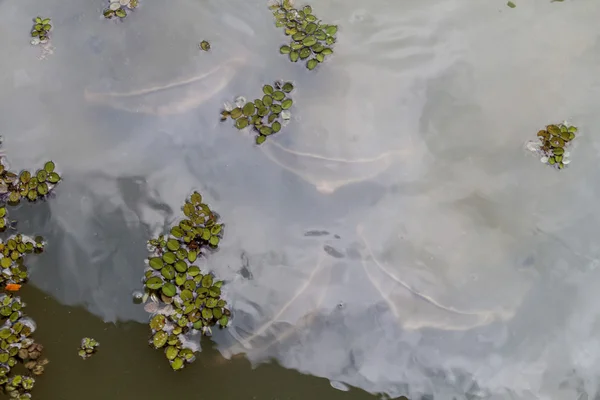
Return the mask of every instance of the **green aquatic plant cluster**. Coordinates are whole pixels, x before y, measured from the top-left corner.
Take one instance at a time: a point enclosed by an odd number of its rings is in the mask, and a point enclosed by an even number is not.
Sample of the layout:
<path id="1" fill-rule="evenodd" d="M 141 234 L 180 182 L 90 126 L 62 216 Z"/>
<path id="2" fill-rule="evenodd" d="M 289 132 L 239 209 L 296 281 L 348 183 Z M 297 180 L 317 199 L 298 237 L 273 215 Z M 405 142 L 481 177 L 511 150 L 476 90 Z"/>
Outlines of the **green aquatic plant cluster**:
<path id="1" fill-rule="evenodd" d="M 78 350 L 78 354 L 82 359 L 86 359 L 90 357 L 97 352 L 98 347 L 101 344 L 92 338 L 86 337 L 81 340 L 81 344 Z"/>
<path id="2" fill-rule="evenodd" d="M 9 237 L 5 242 L 0 239 L 0 288 L 10 288 L 10 285 L 21 285 L 27 282 L 29 276 L 27 268 L 24 261 L 24 257 L 28 254 L 34 253 L 38 254 L 42 252 L 45 244 L 41 236 L 33 238 L 20 234 L 16 234 Z M 7 210 L 3 205 L 0 210 Z"/>
<path id="3" fill-rule="evenodd" d="M 26 199 L 32 202 L 37 200 L 44 199 L 50 194 L 56 184 L 60 182 L 61 178 L 59 174 L 55 171 L 55 165 L 52 161 L 48 161 L 42 169 L 37 170 L 34 174 L 29 171 L 25 170 L 18 175 L 16 173 L 6 170 L 4 164 L 0 163 L 0 203 L 7 203 L 13 205 L 18 204 L 21 199 Z"/>
<path id="4" fill-rule="evenodd" d="M 11 375 L 10 372 L 21 362 L 33 375 L 41 375 L 48 360 L 41 358 L 43 347 L 34 341 L 31 336 L 36 328 L 34 321 L 23 313 L 25 305 L 19 297 L 14 297 L 10 294 L 0 294 L 0 319 L 3 324 L 0 328 L 0 388 L 9 398 L 22 400 L 32 398 L 30 393 L 35 383 L 35 379 L 30 376 L 15 374 Z"/>
<path id="5" fill-rule="evenodd" d="M 561 124 L 546 125 L 546 129 L 540 130 L 537 134 L 538 141 L 530 143 L 528 147 L 539 155 L 542 162 L 555 168 L 562 169 L 570 163 L 568 148 L 576 136 L 577 127 L 573 126 L 569 126 L 565 123 Z"/>
<path id="6" fill-rule="evenodd" d="M 22 284 L 27 282 L 29 275 L 24 259 L 27 254 L 38 254 L 44 251 L 44 239 L 40 236 L 34 238 L 18 233 L 14 233 L 0 241 L 0 289 L 7 293 L 0 293 L 0 318 L 2 324 L 0 328 L 0 389 L 12 399 L 26 399 L 31 398 L 30 392 L 35 382 L 34 377 L 9 373 L 20 362 L 33 375 L 41 375 L 48 360 L 40 357 L 43 347 L 32 339 L 31 335 L 35 329 L 35 322 L 23 313 L 25 305 L 19 297 L 14 297 L 11 293 L 19 290 Z M 8 217 L 7 206 L 18 204 L 23 198 L 30 202 L 46 199 L 61 180 L 60 176 L 55 170 L 55 164 L 51 161 L 46 162 L 43 168 L 34 173 L 24 170 L 18 174 L 8 170 L 1 159 L 0 163 L 0 232 L 15 228 L 15 222 L 11 222 Z"/>
<path id="7" fill-rule="evenodd" d="M 37 17 L 33 19 L 34 23 L 33 28 L 31 32 L 32 39 L 32 44 L 47 43 L 49 39 L 49 33 L 52 28 L 51 21 L 52 20 L 48 18 Z"/>
<path id="8" fill-rule="evenodd" d="M 151 333 L 150 345 L 156 349 L 164 349 L 165 355 L 173 369 L 177 370 L 194 361 L 195 346 L 186 337 L 199 331 L 207 335 L 211 333 L 211 326 L 227 327 L 231 313 L 226 307 L 227 303 L 221 296 L 222 281 L 218 281 L 209 273 L 200 269 L 195 263 L 217 248 L 222 237 L 224 228 L 216 214 L 202 201 L 202 197 L 198 192 L 194 192 L 183 206 L 184 219 L 170 229 L 170 233 L 148 241 L 150 254 L 144 278 L 145 291 L 144 300 L 151 299 L 144 308 L 152 314 L 149 322 Z"/>
<path id="9" fill-rule="evenodd" d="M 224 121 L 229 117 L 235 121 L 235 127 L 241 130 L 251 125 L 257 133 L 256 140 L 256 144 L 260 145 L 265 141 L 267 137 L 280 131 L 284 123 L 291 118 L 291 114 L 290 109 L 293 104 L 293 100 L 288 96 L 295 89 L 291 82 L 284 82 L 276 81 L 273 86 L 269 85 L 263 85 L 263 98 L 257 98 L 252 102 L 248 102 L 242 97 L 236 98 L 236 107 L 226 105 L 226 109 L 221 112 L 221 120 Z"/>
<path id="10" fill-rule="evenodd" d="M 105 18 L 110 19 L 114 17 L 123 18 L 127 17 L 127 13 L 126 9 L 133 10 L 139 6 L 138 0 L 109 0 L 109 7 L 104 10 L 103 14 Z"/>
<path id="11" fill-rule="evenodd" d="M 276 21 L 276 26 L 284 28 L 286 36 L 290 36 L 291 40 L 289 44 L 280 47 L 280 53 L 287 55 L 292 62 L 296 62 L 299 60 L 306 60 L 306 67 L 310 70 L 315 69 L 319 63 L 324 62 L 326 56 L 333 54 L 332 46 L 336 41 L 337 25 L 332 25 L 324 24 L 313 14 L 311 6 L 307 5 L 300 10 L 294 8 L 291 4 L 289 0 L 284 0 L 280 3 L 274 4 L 270 6 Z"/>

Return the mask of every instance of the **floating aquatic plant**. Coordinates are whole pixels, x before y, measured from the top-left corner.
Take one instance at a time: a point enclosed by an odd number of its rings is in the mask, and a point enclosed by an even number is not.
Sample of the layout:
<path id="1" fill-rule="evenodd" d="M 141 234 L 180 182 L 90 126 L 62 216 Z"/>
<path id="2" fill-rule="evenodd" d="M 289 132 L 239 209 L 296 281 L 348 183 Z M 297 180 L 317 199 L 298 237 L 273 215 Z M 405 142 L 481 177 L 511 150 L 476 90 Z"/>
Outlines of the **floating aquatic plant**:
<path id="1" fill-rule="evenodd" d="M 540 160 L 544 163 L 559 169 L 562 169 L 570 163 L 569 154 L 567 149 L 575 138 L 578 130 L 576 126 L 569 126 L 566 122 L 561 124 L 548 125 L 545 130 L 541 130 L 537 133 L 538 141 L 532 141 L 527 144 L 527 148 L 540 156 Z"/>
<path id="2" fill-rule="evenodd" d="M 10 398 L 21 399 L 31 399 L 30 393 L 36 380 L 32 377 L 23 375 L 8 375 L 18 363 L 23 363 L 28 370 L 36 375 L 41 375 L 48 360 L 41 358 L 42 346 L 30 338 L 36 327 L 34 322 L 22 312 L 25 306 L 19 297 L 14 297 L 9 294 L 0 294 L 0 318 L 3 324 L 0 328 L 0 387 Z"/>
<path id="3" fill-rule="evenodd" d="M 282 127 L 288 122 L 291 117 L 290 109 L 293 104 L 293 100 L 287 96 L 295 89 L 291 82 L 286 82 L 276 81 L 273 86 L 269 85 L 263 85 L 263 97 L 255 99 L 253 102 L 248 102 L 242 97 L 238 97 L 235 102 L 235 108 L 229 103 L 225 105 L 225 109 L 221 113 L 221 120 L 224 121 L 229 117 L 235 120 L 235 127 L 241 130 L 251 125 L 257 133 L 256 140 L 256 144 L 262 144 L 266 139 L 269 136 L 280 131 Z"/>
<path id="4" fill-rule="evenodd" d="M 103 14 L 105 18 L 110 19 L 114 17 L 123 18 L 127 17 L 127 13 L 126 9 L 133 10 L 139 5 L 138 0 L 109 0 L 109 7 L 104 10 Z"/>
<path id="5" fill-rule="evenodd" d="M 289 0 L 284 0 L 280 3 L 278 2 L 270 6 L 276 21 L 276 26 L 284 28 L 286 36 L 290 36 L 291 40 L 289 44 L 280 47 L 280 53 L 287 55 L 292 62 L 296 62 L 299 60 L 306 60 L 306 67 L 310 70 L 315 69 L 319 63 L 324 62 L 325 58 L 333 53 L 332 45 L 336 42 L 337 25 L 332 25 L 324 24 L 313 14 L 311 6 L 307 5 L 300 10 L 294 8 Z"/>
<path id="6" fill-rule="evenodd" d="M 97 352 L 97 348 L 101 344 L 92 338 L 90 338 L 86 337 L 81 340 L 81 344 L 79 350 L 78 349 L 78 354 L 81 358 L 86 359 L 90 357 Z"/>
<path id="7" fill-rule="evenodd" d="M 0 203 L 7 203 L 13 205 L 18 204 L 23 197 L 32 202 L 41 199 L 45 199 L 51 192 L 55 186 L 61 179 L 60 175 L 55 172 L 55 164 L 51 161 L 47 162 L 42 169 L 37 170 L 34 175 L 30 171 L 24 170 L 19 175 L 6 169 L 4 165 L 0 160 Z"/>
<path id="8" fill-rule="evenodd" d="M 41 236 L 33 238 L 16 232 L 5 239 L 0 239 L 0 288 L 8 293 L 0 293 L 0 387 L 10 398 L 21 399 L 31 398 L 30 392 L 35 382 L 34 378 L 22 375 L 9 375 L 12 369 L 20 362 L 34 375 L 41 375 L 48 360 L 41 358 L 42 346 L 30 337 L 35 329 L 34 321 L 22 313 L 25 305 L 19 297 L 13 297 L 10 292 L 18 291 L 23 283 L 28 281 L 28 272 L 24 260 L 27 254 L 40 254 L 44 249 L 45 242 Z M 26 170 L 17 174 L 6 169 L 3 159 L 0 159 L 0 233 L 9 228 L 14 229 L 16 223 L 9 220 L 6 206 L 18 204 L 23 197 L 32 203 L 47 198 L 61 178 L 55 171 L 55 165 L 51 160 L 34 173 Z M 35 22 L 45 23 L 50 21 L 38 17 Z M 34 27 L 38 31 L 38 26 Z"/>
<path id="9" fill-rule="evenodd" d="M 34 23 L 31 33 L 32 39 L 31 44 L 36 45 L 41 43 L 44 44 L 49 41 L 49 33 L 52 28 L 51 21 L 52 19 L 48 18 L 37 17 L 33 19 Z"/>
<path id="10" fill-rule="evenodd" d="M 145 309 L 152 314 L 149 324 L 151 331 L 150 345 L 156 349 L 163 349 L 172 369 L 177 370 L 194 361 L 195 346 L 187 337 L 198 332 L 209 335 L 213 326 L 226 327 L 231 313 L 226 307 L 226 301 L 221 298 L 222 281 L 217 281 L 211 274 L 203 271 L 193 263 L 217 248 L 222 237 L 224 226 L 218 222 L 218 216 L 202 200 L 202 196 L 195 191 L 183 206 L 184 219 L 170 229 L 170 233 L 148 241 L 150 254 L 143 281 L 145 286 L 144 302 L 150 297 L 150 302 L 145 305 Z"/>
<path id="11" fill-rule="evenodd" d="M 31 238 L 21 234 L 16 234 L 9 237 L 5 242 L 0 239 L 0 287 L 10 290 L 17 289 L 28 280 L 28 271 L 24 261 L 24 255 L 34 253 L 41 253 L 44 248 L 44 242 L 42 237 Z"/>
<path id="12" fill-rule="evenodd" d="M 199 44 L 199 48 L 204 51 L 209 51 L 211 47 L 209 42 L 205 40 L 204 40 Z"/>

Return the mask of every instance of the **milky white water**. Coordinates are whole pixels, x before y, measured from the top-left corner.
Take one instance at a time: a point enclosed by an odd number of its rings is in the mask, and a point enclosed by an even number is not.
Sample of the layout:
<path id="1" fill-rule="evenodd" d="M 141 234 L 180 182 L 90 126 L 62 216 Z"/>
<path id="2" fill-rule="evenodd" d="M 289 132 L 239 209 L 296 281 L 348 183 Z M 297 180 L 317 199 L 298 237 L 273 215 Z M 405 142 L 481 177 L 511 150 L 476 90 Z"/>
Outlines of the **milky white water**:
<path id="1" fill-rule="evenodd" d="M 243 353 L 255 364 L 274 359 L 285 367 L 370 391 L 415 398 L 427 393 L 436 399 L 593 399 L 597 391 L 600 371 L 600 209 L 596 207 L 600 186 L 597 128 L 600 124 L 600 56 L 599 1 L 519 0 L 513 10 L 502 0 L 321 0 L 310 3 L 321 20 L 340 25 L 334 56 L 313 72 L 290 62 L 277 50 L 285 41 L 263 0 L 184 0 L 170 3 L 148 0 L 122 23 L 102 18 L 103 1 L 49 0 L 45 2 L 0 0 L 0 129 L 11 166 L 20 170 L 53 158 L 64 178 L 55 198 L 44 206 L 23 209 L 32 216 L 29 228 L 48 237 L 48 252 L 34 264 L 32 283 L 65 304 L 82 306 L 106 321 L 147 321 L 143 308 L 131 303 L 131 292 L 140 287 L 147 238 L 179 219 L 181 203 L 193 188 L 199 190 L 228 226 L 220 250 L 205 266 L 227 281 L 225 293 L 235 313 L 230 327 L 212 337 L 224 357 Z M 253 146 L 253 137 L 219 121 L 222 104 L 241 94 L 251 99 L 260 95 L 261 86 L 277 79 L 293 80 L 297 88 L 292 123 L 260 147 Z M 523 147 L 541 127 L 566 119 L 580 129 L 569 168 L 559 172 L 542 164 Z M 38 14 L 53 18 L 52 53 L 40 60 L 41 49 L 27 44 L 31 18 Z M 196 47 L 201 40 L 209 40 L 213 49 L 205 54 Z"/>

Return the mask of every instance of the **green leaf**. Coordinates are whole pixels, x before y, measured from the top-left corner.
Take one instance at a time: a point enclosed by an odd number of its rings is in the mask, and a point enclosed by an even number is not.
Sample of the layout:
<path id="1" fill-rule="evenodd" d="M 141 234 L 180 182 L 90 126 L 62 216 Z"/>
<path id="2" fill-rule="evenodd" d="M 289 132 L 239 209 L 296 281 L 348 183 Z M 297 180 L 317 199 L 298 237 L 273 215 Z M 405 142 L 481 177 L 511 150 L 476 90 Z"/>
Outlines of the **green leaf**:
<path id="1" fill-rule="evenodd" d="M 159 270 L 163 268 L 164 264 L 162 258 L 158 257 L 152 257 L 154 258 L 150 258 L 149 263 L 150 267 L 151 267 L 156 270 Z"/>
<path id="2" fill-rule="evenodd" d="M 176 251 L 180 248 L 180 244 L 178 240 L 174 239 L 169 239 L 167 242 L 167 248 L 172 251 Z"/>
<path id="3" fill-rule="evenodd" d="M 219 237 L 215 236 L 212 236 L 209 240 L 210 245 L 215 246 L 217 246 L 218 245 L 220 240 Z"/>
<path id="4" fill-rule="evenodd" d="M 202 280 L 202 287 L 206 288 L 210 288 L 212 286 L 213 282 L 213 277 L 209 274 L 208 274 L 204 276 Z"/>
<path id="5" fill-rule="evenodd" d="M 280 53 L 283 54 L 289 54 L 291 50 L 290 46 L 284 45 L 280 47 Z"/>
<path id="6" fill-rule="evenodd" d="M 173 280 L 176 274 L 174 267 L 170 265 L 167 265 L 161 269 L 161 273 L 164 278 L 168 280 Z"/>
<path id="7" fill-rule="evenodd" d="M 264 85 L 263 88 L 263 93 L 267 95 L 270 95 L 274 90 L 272 86 L 270 85 Z"/>
<path id="8" fill-rule="evenodd" d="M 266 139 L 266 136 L 260 135 L 257 136 L 255 141 L 257 145 L 263 144 Z"/>
<path id="9" fill-rule="evenodd" d="M 171 252 L 165 252 L 162 257 L 163 261 L 169 264 L 174 264 L 177 258 L 175 254 Z"/>
<path id="10" fill-rule="evenodd" d="M 243 110 L 242 110 L 244 115 L 249 117 L 253 115 L 256 111 L 256 109 L 253 103 L 249 102 L 244 105 Z"/>
<path id="11" fill-rule="evenodd" d="M 152 277 L 146 281 L 146 285 L 149 289 L 154 290 L 156 290 L 162 287 L 163 287 L 163 291 L 164 289 L 163 282 L 161 278 L 157 277 Z"/>
<path id="12" fill-rule="evenodd" d="M 511 8 L 515 8 L 516 6 L 516 4 L 511 1 L 508 1 L 507 4 L 507 6 Z"/>
<path id="13" fill-rule="evenodd" d="M 165 283 L 162 287 L 162 292 L 165 296 L 172 297 L 177 293 L 177 289 L 175 285 L 169 282 L 170 283 Z"/>

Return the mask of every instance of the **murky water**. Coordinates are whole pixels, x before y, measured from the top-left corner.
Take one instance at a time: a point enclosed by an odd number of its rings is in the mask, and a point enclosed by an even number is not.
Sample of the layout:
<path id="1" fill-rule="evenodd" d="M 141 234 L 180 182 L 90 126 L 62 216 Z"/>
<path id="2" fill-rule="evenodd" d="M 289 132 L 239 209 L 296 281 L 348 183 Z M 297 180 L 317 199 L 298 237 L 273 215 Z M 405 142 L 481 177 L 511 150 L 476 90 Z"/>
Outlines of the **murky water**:
<path id="1" fill-rule="evenodd" d="M 51 157 L 65 178 L 52 201 L 14 211 L 22 232 L 47 235 L 48 251 L 31 261 L 33 287 L 22 291 L 40 328 L 37 336 L 46 346 L 51 363 L 34 392 L 41 399 L 161 398 L 176 391 L 179 397 L 240 399 L 369 398 L 365 391 L 338 392 L 325 380 L 298 375 L 293 370 L 390 396 L 427 394 L 439 399 L 574 399 L 581 393 L 596 394 L 600 367 L 598 308 L 600 213 L 595 205 L 600 189 L 597 167 L 600 90 L 599 2 L 522 0 L 511 10 L 504 1 L 440 0 L 347 0 L 313 1 L 313 9 L 324 21 L 341 25 L 334 57 L 313 73 L 279 55 L 278 47 L 286 41 L 262 0 L 160 2 L 148 0 L 122 23 L 102 18 L 103 1 L 49 0 L 45 2 L 0 0 L 0 130 L 12 168 L 36 167 Z M 205 342 L 197 364 L 173 374 L 161 353 L 147 347 L 146 313 L 131 301 L 131 291 L 140 288 L 146 240 L 178 219 L 182 202 L 193 188 L 199 190 L 228 226 L 220 250 L 205 266 L 227 281 L 225 293 L 235 313 L 231 326 Z M 293 80 L 297 87 L 292 124 L 260 147 L 253 146 L 253 137 L 219 121 L 222 103 L 238 96 L 257 97 L 262 85 L 277 79 Z M 582 130 L 568 170 L 556 172 L 525 152 L 522 145 L 546 124 L 568 119 Z M 39 61 L 40 49 L 27 45 L 31 18 L 37 14 L 53 18 L 52 52 Z M 77 359 L 76 348 L 82 336 L 93 336 L 101 342 L 101 352 L 86 362 Z M 209 54 L 198 51 L 197 44 L 204 39 L 212 42 Z M 273 360 L 285 367 L 249 367 Z"/>

